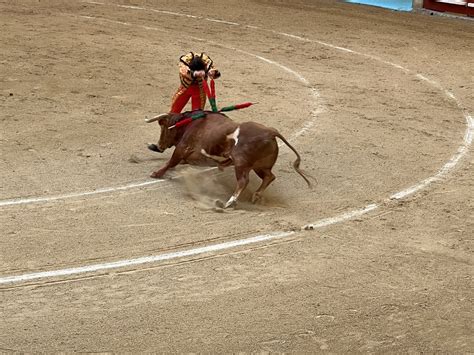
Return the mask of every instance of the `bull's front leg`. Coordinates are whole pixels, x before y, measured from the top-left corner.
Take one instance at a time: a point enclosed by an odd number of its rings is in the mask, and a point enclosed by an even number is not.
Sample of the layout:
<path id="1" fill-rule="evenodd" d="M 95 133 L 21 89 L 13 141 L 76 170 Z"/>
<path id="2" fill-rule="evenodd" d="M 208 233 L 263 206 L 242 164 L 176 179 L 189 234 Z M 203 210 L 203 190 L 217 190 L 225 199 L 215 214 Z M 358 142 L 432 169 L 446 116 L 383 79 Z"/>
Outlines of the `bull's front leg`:
<path id="1" fill-rule="evenodd" d="M 179 149 L 175 149 L 169 161 L 161 168 L 150 175 L 153 178 L 162 178 L 168 169 L 173 168 L 179 164 L 182 160 L 183 159 Z"/>

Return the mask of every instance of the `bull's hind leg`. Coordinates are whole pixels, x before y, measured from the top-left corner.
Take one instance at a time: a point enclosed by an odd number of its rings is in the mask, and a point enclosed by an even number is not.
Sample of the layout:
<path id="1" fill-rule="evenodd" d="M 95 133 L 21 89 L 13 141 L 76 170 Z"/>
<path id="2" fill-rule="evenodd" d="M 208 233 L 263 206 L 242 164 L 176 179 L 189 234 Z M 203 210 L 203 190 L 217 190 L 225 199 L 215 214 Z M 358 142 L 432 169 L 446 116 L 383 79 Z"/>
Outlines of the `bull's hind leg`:
<path id="1" fill-rule="evenodd" d="M 226 208 L 231 207 L 235 207 L 235 206 L 237 202 L 238 198 L 242 192 L 247 186 L 249 182 L 249 178 L 250 168 L 246 167 L 235 167 L 236 176 L 237 180 L 237 185 L 235 190 L 233 194 L 227 202 L 222 206 L 217 206 L 220 207 Z"/>
<path id="2" fill-rule="evenodd" d="M 264 190 L 268 187 L 271 182 L 275 180 L 275 175 L 271 172 L 271 168 L 267 168 L 269 169 L 254 169 L 254 170 L 258 176 L 262 179 L 262 182 L 260 186 L 253 195 L 252 198 L 252 203 L 256 203 L 257 201 L 261 199 L 261 195 Z"/>

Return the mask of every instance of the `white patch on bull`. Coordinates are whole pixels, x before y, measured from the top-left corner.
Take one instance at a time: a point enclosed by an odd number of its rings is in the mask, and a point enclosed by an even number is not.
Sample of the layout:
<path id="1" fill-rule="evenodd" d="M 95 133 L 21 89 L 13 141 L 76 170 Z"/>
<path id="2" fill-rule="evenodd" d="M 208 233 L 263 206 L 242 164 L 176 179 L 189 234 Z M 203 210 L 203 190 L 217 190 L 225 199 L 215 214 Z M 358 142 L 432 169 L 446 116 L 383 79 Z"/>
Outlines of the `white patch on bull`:
<path id="1" fill-rule="evenodd" d="M 227 207 L 235 206 L 235 205 L 237 201 L 237 197 L 233 195 L 233 196 L 230 197 L 230 198 L 225 205 L 224 208 L 229 208 Z"/>
<path id="2" fill-rule="evenodd" d="M 222 162 L 228 159 L 228 158 L 208 154 L 204 149 L 201 149 L 201 154 L 208 158 L 209 158 L 218 162 Z"/>
<path id="3" fill-rule="evenodd" d="M 227 135 L 227 139 L 233 139 L 235 142 L 234 146 L 236 146 L 238 143 L 240 130 L 240 126 L 231 134 Z"/>

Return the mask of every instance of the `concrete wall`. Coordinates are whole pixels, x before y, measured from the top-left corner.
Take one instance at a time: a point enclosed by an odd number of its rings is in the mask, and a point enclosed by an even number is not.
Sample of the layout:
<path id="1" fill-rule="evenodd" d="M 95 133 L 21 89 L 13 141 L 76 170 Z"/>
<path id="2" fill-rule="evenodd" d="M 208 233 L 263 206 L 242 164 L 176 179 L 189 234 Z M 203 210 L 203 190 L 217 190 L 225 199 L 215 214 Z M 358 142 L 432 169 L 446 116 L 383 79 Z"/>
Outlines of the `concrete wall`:
<path id="1" fill-rule="evenodd" d="M 423 6 L 423 0 L 413 0 L 413 9 L 421 9 Z"/>

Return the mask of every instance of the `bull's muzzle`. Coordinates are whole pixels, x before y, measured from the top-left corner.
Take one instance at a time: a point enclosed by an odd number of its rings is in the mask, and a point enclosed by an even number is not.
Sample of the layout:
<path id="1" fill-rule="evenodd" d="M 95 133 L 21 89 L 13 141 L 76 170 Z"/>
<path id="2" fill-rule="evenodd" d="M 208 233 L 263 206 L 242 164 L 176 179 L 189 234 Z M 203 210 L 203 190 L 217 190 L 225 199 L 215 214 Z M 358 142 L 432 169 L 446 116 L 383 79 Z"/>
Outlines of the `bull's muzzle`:
<path id="1" fill-rule="evenodd" d="M 148 144 L 148 149 L 155 152 L 162 153 L 165 151 L 163 149 L 159 149 L 161 148 L 155 144 Z"/>

